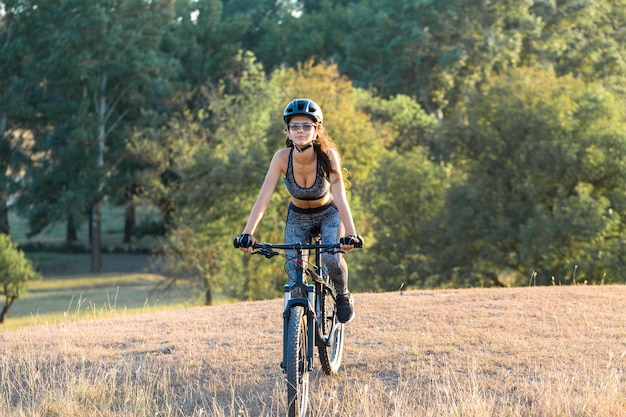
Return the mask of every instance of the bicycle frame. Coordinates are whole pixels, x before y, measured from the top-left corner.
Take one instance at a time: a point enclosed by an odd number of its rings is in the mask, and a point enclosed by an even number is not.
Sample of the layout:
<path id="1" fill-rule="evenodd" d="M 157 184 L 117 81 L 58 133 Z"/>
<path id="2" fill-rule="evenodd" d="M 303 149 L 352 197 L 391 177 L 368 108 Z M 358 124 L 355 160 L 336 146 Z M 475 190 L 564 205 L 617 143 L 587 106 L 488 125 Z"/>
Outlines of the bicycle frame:
<path id="1" fill-rule="evenodd" d="M 321 235 L 311 235 L 311 240 L 315 243 L 276 244 L 262 243 L 264 244 L 255 243 L 254 248 L 258 253 L 270 258 L 280 254 L 274 250 L 295 250 L 297 254 L 296 259 L 288 259 L 288 262 L 295 262 L 297 266 L 296 281 L 292 284 L 284 284 L 283 339 L 283 359 L 282 364 L 286 364 L 287 348 L 287 327 L 289 323 L 290 313 L 294 307 L 301 306 L 305 309 L 307 320 L 308 339 L 307 354 L 307 371 L 313 371 L 314 347 L 318 340 L 328 346 L 330 341 L 323 337 L 319 328 L 319 322 L 316 316 L 316 293 L 314 284 L 308 284 L 304 278 L 305 274 L 310 276 L 315 281 L 322 285 L 330 288 L 334 295 L 334 288 L 330 287 L 320 276 L 322 265 L 322 252 L 332 250 L 339 250 L 340 246 L 338 243 L 332 244 L 321 244 Z M 301 292 L 307 296 L 291 298 L 292 291 L 300 288 Z M 306 265 L 312 265 L 308 261 L 311 257 L 310 251 L 313 251 L 314 269 Z M 304 251 L 308 251 L 306 263 L 303 255 Z M 329 335 L 329 340 L 336 329 L 332 329 Z M 235 247 L 238 247 L 238 240 L 234 238 Z"/>
<path id="2" fill-rule="evenodd" d="M 286 373 L 289 416 L 305 415 L 308 405 L 309 374 L 314 368 L 315 347 L 317 346 L 323 371 L 329 376 L 340 368 L 343 349 L 343 324 L 338 322 L 336 315 L 336 297 L 333 285 L 328 282 L 328 276 L 323 272 L 322 254 L 326 252 L 342 252 L 340 243 L 322 244 L 320 234 L 310 237 L 311 243 L 281 244 L 253 243 L 254 254 L 260 254 L 268 258 L 279 255 L 296 264 L 296 273 L 295 282 L 284 284 L 283 339 L 283 347 L 281 369 Z M 277 252 L 276 250 L 296 250 L 296 257 Z M 232 240 L 236 249 L 241 247 L 240 240 L 236 237 Z M 359 236 L 360 242 L 355 243 L 354 247 L 362 247 L 362 240 Z M 313 282 L 309 284 L 304 276 L 309 276 Z"/>
<path id="3" fill-rule="evenodd" d="M 318 235 L 312 238 L 316 244 L 310 245 L 303 245 L 296 249 L 297 253 L 297 258 L 291 261 L 296 262 L 297 268 L 296 282 L 292 285 L 284 284 L 284 291 L 283 334 L 283 359 L 282 363 L 285 364 L 287 355 L 287 345 L 286 341 L 287 337 L 290 312 L 294 306 L 301 306 L 305 308 L 308 326 L 307 366 L 308 371 L 312 371 L 314 366 L 314 350 L 315 342 L 320 334 L 317 321 L 316 312 L 316 298 L 315 285 L 307 283 L 304 279 L 305 272 L 309 274 L 313 273 L 319 277 L 321 266 L 322 253 L 319 249 L 319 243 L 321 240 Z M 303 257 L 303 250 L 314 250 L 315 272 L 306 266 Z M 307 298 L 302 297 L 290 298 L 294 289 L 301 289 L 301 292 L 307 295 Z"/>

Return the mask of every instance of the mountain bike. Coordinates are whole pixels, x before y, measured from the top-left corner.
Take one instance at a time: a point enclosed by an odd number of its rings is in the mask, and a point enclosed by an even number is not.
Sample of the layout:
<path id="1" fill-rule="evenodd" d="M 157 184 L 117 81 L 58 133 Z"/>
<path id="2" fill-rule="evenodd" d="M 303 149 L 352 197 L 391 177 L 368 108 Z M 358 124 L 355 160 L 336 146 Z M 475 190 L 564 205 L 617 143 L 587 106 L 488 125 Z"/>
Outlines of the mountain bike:
<path id="1" fill-rule="evenodd" d="M 286 376 L 288 413 L 288 417 L 305 416 L 308 410 L 309 398 L 309 377 L 314 368 L 314 353 L 316 345 L 322 369 L 326 375 L 335 374 L 339 369 L 342 363 L 344 339 L 344 325 L 337 320 L 336 307 L 336 294 L 321 255 L 326 252 L 336 253 L 341 252 L 339 243 L 331 244 L 322 244 L 320 234 L 312 236 L 308 243 L 283 244 L 255 243 L 253 254 L 259 254 L 269 258 L 279 255 L 296 264 L 297 273 L 295 283 L 284 285 L 283 337 L 283 355 L 281 367 Z M 293 258 L 280 251 L 295 250 L 297 255 Z M 235 237 L 233 243 L 236 248 L 240 247 L 239 238 Z M 355 246 L 362 247 L 362 239 Z M 308 278 L 314 283 L 309 285 Z"/>

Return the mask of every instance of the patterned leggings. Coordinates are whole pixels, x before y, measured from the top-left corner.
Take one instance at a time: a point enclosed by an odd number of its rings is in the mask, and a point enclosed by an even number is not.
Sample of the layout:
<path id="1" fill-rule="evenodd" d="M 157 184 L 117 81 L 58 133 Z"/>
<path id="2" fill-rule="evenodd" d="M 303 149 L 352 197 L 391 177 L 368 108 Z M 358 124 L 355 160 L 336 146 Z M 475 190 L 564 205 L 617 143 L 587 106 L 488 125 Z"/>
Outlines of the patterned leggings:
<path id="1" fill-rule="evenodd" d="M 308 242 L 311 235 L 321 233 L 323 244 L 337 243 L 339 238 L 344 234 L 344 228 L 337 207 L 332 202 L 324 206 L 312 209 L 302 209 L 290 204 L 287 216 L 284 239 L 285 243 Z M 334 284 L 337 294 L 348 294 L 348 268 L 342 254 L 322 253 L 324 263 Z M 297 272 L 295 263 L 289 261 L 285 264 L 290 284 L 295 283 Z M 295 250 L 285 252 L 289 258 L 298 256 Z"/>

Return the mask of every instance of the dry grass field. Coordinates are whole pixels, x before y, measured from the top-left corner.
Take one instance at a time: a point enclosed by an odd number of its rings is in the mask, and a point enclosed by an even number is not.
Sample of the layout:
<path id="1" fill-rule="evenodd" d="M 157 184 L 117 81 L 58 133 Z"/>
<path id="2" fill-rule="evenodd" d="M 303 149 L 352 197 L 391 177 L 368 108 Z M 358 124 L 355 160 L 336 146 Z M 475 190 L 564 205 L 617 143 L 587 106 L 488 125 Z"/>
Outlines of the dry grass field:
<path id="1" fill-rule="evenodd" d="M 344 365 L 338 377 L 326 377 L 321 370 L 314 371 L 311 387 L 313 416 L 379 417 L 436 416 L 481 417 L 529 416 L 538 417 L 564 416 L 617 417 L 626 415 L 626 286 L 577 286 L 415 291 L 381 294 L 356 294 L 357 318 L 348 325 Z M 0 416 L 283 416 L 286 394 L 280 369 L 282 300 L 274 300 L 138 314 L 117 313 L 112 316 L 83 322 L 69 316 L 60 322 L 0 334 Z"/>

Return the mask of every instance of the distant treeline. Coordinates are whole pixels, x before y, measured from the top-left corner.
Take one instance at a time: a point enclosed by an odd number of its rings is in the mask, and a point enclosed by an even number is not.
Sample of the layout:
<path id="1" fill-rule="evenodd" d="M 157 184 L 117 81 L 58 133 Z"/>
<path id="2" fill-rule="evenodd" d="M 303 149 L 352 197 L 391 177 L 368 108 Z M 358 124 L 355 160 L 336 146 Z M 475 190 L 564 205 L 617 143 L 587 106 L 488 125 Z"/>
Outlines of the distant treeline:
<path id="1" fill-rule="evenodd" d="M 366 249 L 349 255 L 351 286 L 356 290 L 390 290 L 405 287 L 497 286 L 578 282 L 601 283 L 624 282 L 626 194 L 626 0 L 578 2 L 442 0 L 438 1 L 361 0 L 295 1 L 255 0 L 17 0 L 0 2 L 0 166 L 0 232 L 9 233 L 8 211 L 10 206 L 29 222 L 29 235 L 35 236 L 54 223 L 65 223 L 67 242 L 75 242 L 79 228 L 90 228 L 93 271 L 106 269 L 101 260 L 102 205 L 105 200 L 126 209 L 125 240 L 129 244 L 138 229 L 165 237 L 160 263 L 172 279 L 192 279 L 204 289 L 208 304 L 215 290 L 243 299 L 271 297 L 280 292 L 285 278 L 280 262 L 262 262 L 231 249 L 231 237 L 241 231 L 273 153 L 284 144 L 282 109 L 293 97 L 311 97 L 323 107 L 326 126 L 340 148 L 349 177 L 349 195 L 358 229 L 365 237 Z M 281 241 L 288 195 L 279 183 L 278 192 L 257 233 L 260 241 Z M 134 206 L 139 202 L 157 207 L 161 219 L 150 224 L 136 225 Z"/>

